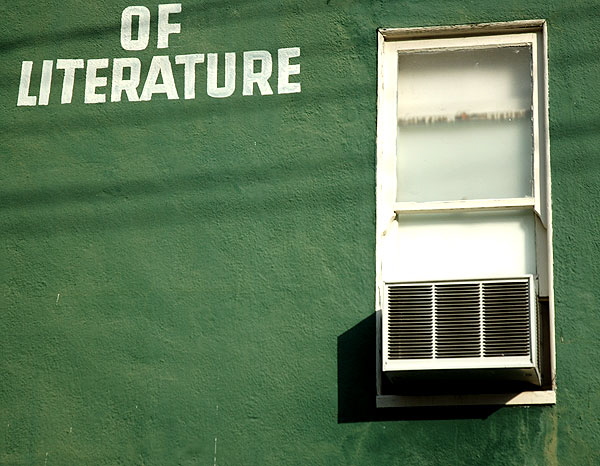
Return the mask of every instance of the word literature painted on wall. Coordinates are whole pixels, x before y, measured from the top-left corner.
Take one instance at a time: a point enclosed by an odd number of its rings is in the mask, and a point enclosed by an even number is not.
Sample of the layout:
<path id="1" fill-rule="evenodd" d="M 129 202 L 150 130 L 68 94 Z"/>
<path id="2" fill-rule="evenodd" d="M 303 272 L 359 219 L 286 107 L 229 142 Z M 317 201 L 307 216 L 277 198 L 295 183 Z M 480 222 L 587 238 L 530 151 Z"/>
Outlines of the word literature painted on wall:
<path id="1" fill-rule="evenodd" d="M 147 70 L 143 70 L 140 59 L 133 57 L 122 58 L 72 59 L 43 60 L 41 64 L 30 61 L 22 62 L 17 106 L 49 105 L 51 93 L 60 93 L 60 104 L 72 103 L 77 75 L 84 75 L 83 102 L 87 104 L 128 101 L 151 101 L 156 95 L 165 95 L 168 100 L 195 99 L 197 94 L 196 77 L 197 72 L 204 72 L 206 76 L 206 95 L 215 98 L 227 98 L 236 92 L 236 70 L 242 73 L 242 95 L 249 96 L 258 93 L 262 95 L 300 93 L 302 84 L 290 76 L 300 74 L 300 64 L 293 63 L 300 54 L 300 47 L 278 49 L 276 55 L 276 70 L 273 69 L 274 56 L 269 52 L 264 50 L 224 53 L 196 53 L 171 56 L 165 55 L 154 55 Z M 143 6 L 129 6 L 122 11 L 120 40 L 122 49 L 129 51 L 141 51 L 146 49 L 150 43 L 151 15 L 150 10 Z M 156 49 L 168 49 L 170 35 L 181 33 L 181 25 L 171 17 L 183 11 L 180 3 L 158 5 Z M 39 85 L 32 86 L 33 68 L 41 66 Z"/>

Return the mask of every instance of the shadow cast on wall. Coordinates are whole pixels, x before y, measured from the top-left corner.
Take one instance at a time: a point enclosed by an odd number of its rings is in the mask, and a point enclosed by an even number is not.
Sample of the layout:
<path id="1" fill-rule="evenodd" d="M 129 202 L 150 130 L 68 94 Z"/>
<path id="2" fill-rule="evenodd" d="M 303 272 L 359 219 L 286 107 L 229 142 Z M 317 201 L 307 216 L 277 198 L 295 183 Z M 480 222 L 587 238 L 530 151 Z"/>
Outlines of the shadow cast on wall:
<path id="1" fill-rule="evenodd" d="M 390 408 L 376 408 L 376 315 L 374 313 L 337 337 L 338 423 L 370 422 L 404 420 L 481 419 L 485 419 L 498 410 L 501 406 L 460 406 L 438 407 Z"/>

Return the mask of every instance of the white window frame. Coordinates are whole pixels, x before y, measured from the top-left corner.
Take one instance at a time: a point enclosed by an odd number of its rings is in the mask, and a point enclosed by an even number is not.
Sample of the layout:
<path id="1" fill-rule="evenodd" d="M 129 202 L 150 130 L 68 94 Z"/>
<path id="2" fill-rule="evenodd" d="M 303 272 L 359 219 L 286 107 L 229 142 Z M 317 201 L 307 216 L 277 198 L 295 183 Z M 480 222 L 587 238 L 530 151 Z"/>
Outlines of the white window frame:
<path id="1" fill-rule="evenodd" d="M 497 404 L 507 405 L 552 404 L 556 403 L 554 314 L 552 260 L 552 237 L 548 119 L 547 31 L 545 20 L 505 22 L 472 25 L 378 30 L 378 101 L 377 124 L 377 275 L 376 298 L 377 336 L 377 407 Z M 550 388 L 513 393 L 458 395 L 411 396 L 382 393 L 381 318 L 383 302 L 383 288 L 382 265 L 388 255 L 383 245 L 383 239 L 400 214 L 507 209 L 529 208 L 534 211 L 539 222 L 540 241 L 536 240 L 538 267 L 541 271 L 539 286 L 541 295 L 548 298 L 548 311 L 549 329 L 545 337 L 549 350 L 549 370 L 552 382 Z M 423 50 L 480 48 L 505 45 L 527 45 L 531 47 L 533 84 L 533 196 L 504 199 L 453 200 L 430 202 L 396 202 L 396 164 L 398 53 Z"/>

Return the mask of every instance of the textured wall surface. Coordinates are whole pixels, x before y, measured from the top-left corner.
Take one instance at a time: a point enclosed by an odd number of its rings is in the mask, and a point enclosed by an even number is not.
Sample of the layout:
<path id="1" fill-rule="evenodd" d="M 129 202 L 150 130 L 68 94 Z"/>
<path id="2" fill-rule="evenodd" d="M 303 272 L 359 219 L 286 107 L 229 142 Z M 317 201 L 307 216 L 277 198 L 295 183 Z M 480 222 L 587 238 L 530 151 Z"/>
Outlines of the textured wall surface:
<path id="1" fill-rule="evenodd" d="M 126 51 L 120 45 L 121 11 L 132 3 L 122 0 L 3 2 L 0 32 L 0 119 L 2 126 L 0 141 L 0 463 L 10 465 L 443 465 L 591 465 L 600 463 L 599 319 L 600 227 L 600 42 L 598 1 L 454 1 L 262 0 L 248 1 L 182 0 L 182 12 L 171 17 L 181 24 L 181 33 L 170 36 L 169 49 L 156 49 L 156 4 L 143 2 L 152 11 L 151 44 L 145 51 Z M 373 334 L 375 236 L 376 27 L 410 27 L 539 18 L 548 19 L 558 385 L 557 406 L 374 411 Z M 236 92 L 226 99 L 207 97 L 205 67 L 199 65 L 197 98 L 172 100 L 157 94 L 148 102 L 83 103 L 84 73 L 76 74 L 72 104 L 60 104 L 62 73 L 55 71 L 48 106 L 16 106 L 22 61 L 34 61 L 31 94 L 39 89 L 42 60 L 138 57 L 145 73 L 154 55 L 237 52 Z M 283 47 L 300 47 L 301 73 L 289 79 L 302 85 L 302 93 L 242 96 L 241 52 L 262 49 L 275 55 Z"/>

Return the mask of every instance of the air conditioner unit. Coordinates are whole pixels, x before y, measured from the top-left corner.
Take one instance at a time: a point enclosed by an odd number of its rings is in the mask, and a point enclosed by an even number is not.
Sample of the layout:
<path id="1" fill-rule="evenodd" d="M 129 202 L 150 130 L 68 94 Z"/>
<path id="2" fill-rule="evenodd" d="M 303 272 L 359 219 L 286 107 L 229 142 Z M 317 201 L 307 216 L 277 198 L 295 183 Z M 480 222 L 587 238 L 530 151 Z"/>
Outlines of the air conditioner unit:
<path id="1" fill-rule="evenodd" d="M 463 371 L 492 370 L 495 374 L 523 372 L 536 384 L 540 383 L 538 352 L 538 330 L 537 301 L 534 277 L 530 275 L 516 278 L 405 283 L 385 283 L 382 319 L 382 369 L 389 374 L 394 372 L 449 370 Z"/>

